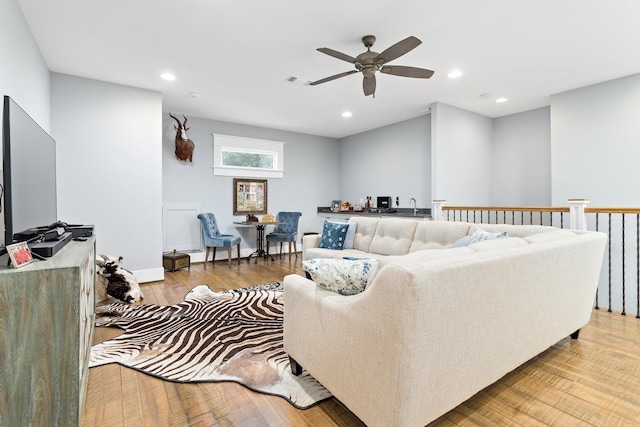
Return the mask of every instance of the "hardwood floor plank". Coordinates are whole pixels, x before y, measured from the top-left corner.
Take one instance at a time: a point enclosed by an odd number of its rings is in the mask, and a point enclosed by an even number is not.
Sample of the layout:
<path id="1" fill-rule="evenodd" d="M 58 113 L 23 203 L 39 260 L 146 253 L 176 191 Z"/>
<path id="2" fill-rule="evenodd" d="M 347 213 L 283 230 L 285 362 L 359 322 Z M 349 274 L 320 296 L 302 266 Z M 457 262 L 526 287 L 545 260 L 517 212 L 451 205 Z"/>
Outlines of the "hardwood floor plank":
<path id="1" fill-rule="evenodd" d="M 138 387 L 141 404 L 141 409 L 143 424 L 148 426 L 157 425 L 157 426 L 165 424 L 174 425 L 180 425 L 175 423 L 174 415 L 171 411 L 167 394 L 162 380 L 136 371 L 128 374 L 126 377 L 133 376 L 138 383 Z"/>
<path id="2" fill-rule="evenodd" d="M 631 426 L 640 425 L 640 319 L 601 310 L 593 310 L 591 322 L 582 329 L 579 340 L 564 339 L 433 422 L 429 427 L 474 426 Z M 296 409 L 282 398 L 255 393 L 236 383 L 202 383 L 182 384 L 168 382 L 113 364 L 90 369 L 82 426 L 218 426 L 222 427 L 253 426 L 277 426 L 364 427 L 363 423 L 339 401 L 332 398 L 304 411 Z M 164 274 L 166 280 L 142 285 L 145 298 L 141 303 L 170 305 L 181 302 L 190 289 L 203 283 L 215 291 L 280 281 L 288 274 L 303 274 L 300 257 L 290 261 L 286 255 L 272 262 L 259 259 L 258 264 L 234 261 L 230 268 L 225 259 L 208 265 L 194 264 L 190 268 Z M 121 334 L 118 328 L 95 328 L 94 339 L 96 343 Z"/>
<path id="3" fill-rule="evenodd" d="M 133 426 L 137 425 L 141 425 L 145 422 L 143 417 L 141 395 L 139 388 L 139 383 L 136 379 L 135 381 L 128 379 L 131 374 L 130 370 L 124 368 L 119 365 L 113 365 L 118 366 L 122 385 L 122 395 L 127 397 L 126 399 L 122 399 L 123 405 L 123 419 L 125 420 L 125 424 Z"/>

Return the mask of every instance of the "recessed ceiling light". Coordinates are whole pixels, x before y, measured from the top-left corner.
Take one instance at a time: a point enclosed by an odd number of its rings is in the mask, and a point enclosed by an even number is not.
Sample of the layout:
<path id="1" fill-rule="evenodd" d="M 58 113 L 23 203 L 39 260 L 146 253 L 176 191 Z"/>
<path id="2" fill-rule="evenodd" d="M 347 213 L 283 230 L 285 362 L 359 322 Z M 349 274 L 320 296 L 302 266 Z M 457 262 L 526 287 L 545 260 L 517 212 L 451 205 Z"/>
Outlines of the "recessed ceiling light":
<path id="1" fill-rule="evenodd" d="M 347 118 L 352 117 L 352 113 L 350 111 L 346 111 L 342 113 L 342 117 Z"/>
<path id="2" fill-rule="evenodd" d="M 508 98 L 503 97 L 496 99 L 495 103 L 500 103 L 507 102 L 508 100 Z"/>
<path id="3" fill-rule="evenodd" d="M 454 70 L 448 74 L 448 77 L 453 79 L 462 76 L 463 74 L 462 72 L 458 70 Z"/>
<path id="4" fill-rule="evenodd" d="M 163 80 L 170 81 L 174 81 L 176 77 L 171 73 L 168 72 L 161 74 L 161 76 L 160 76 Z"/>

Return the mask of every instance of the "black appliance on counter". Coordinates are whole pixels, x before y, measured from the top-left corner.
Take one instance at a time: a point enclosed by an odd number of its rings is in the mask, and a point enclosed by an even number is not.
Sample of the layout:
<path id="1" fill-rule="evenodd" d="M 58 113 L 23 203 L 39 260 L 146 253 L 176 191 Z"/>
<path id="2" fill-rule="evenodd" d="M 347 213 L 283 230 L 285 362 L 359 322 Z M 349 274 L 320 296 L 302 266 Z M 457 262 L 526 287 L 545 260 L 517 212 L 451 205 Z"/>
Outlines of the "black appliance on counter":
<path id="1" fill-rule="evenodd" d="M 377 199 L 377 208 L 378 212 L 395 212 L 395 211 L 392 207 L 392 198 L 389 196 L 378 196 Z"/>

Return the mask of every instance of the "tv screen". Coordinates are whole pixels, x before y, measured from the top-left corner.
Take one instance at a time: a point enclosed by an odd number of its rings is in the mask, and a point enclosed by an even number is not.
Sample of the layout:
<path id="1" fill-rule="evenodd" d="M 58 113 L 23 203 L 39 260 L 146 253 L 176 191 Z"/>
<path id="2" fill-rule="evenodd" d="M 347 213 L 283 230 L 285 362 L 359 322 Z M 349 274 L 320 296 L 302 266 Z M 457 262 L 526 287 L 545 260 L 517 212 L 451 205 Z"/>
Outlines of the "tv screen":
<path id="1" fill-rule="evenodd" d="M 56 170 L 56 149 L 55 140 L 46 132 L 9 96 L 5 96 L 3 114 L 3 135 L 2 144 L 3 160 L 2 183 L 3 199 L 2 211 L 4 219 L 4 246 L 13 243 L 13 234 L 32 228 L 46 226 L 57 221 Z"/>

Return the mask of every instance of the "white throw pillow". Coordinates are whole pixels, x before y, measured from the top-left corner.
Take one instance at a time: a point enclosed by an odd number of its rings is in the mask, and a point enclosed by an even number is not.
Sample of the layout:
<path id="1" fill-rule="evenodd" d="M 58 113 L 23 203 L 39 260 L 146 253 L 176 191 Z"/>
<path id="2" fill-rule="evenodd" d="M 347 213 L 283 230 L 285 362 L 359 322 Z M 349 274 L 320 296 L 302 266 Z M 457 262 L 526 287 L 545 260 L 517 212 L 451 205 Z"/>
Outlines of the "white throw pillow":
<path id="1" fill-rule="evenodd" d="M 508 237 L 507 232 L 499 232 L 495 231 L 489 232 L 479 228 L 476 228 L 472 234 L 461 238 L 452 244 L 449 248 L 454 248 L 468 246 L 468 245 L 486 240 L 491 240 L 500 238 L 504 238 Z"/>
<path id="2" fill-rule="evenodd" d="M 491 240 L 501 238 L 507 238 L 507 232 L 499 232 L 495 231 L 489 232 L 479 228 L 476 228 L 470 236 L 469 243 L 470 244 L 486 240 Z"/>
<path id="3" fill-rule="evenodd" d="M 378 260 L 372 259 L 361 259 L 357 260 L 339 259 L 330 259 L 317 258 L 303 261 L 302 265 L 309 278 L 322 288 L 344 295 L 353 295 L 362 292 L 366 287 L 370 274 L 376 268 Z"/>

